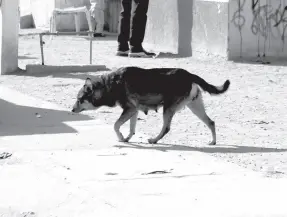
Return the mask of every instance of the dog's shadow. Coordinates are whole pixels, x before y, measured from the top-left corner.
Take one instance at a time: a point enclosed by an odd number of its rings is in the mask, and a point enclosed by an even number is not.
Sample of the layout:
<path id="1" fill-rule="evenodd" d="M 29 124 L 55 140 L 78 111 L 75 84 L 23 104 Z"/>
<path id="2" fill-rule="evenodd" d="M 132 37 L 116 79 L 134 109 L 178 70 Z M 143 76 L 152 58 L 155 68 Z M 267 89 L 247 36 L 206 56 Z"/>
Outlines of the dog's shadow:
<path id="1" fill-rule="evenodd" d="M 144 143 L 140 142 L 142 143 L 124 143 L 121 145 L 117 145 L 113 147 L 122 148 L 142 149 L 149 150 L 156 150 L 164 152 L 173 151 L 194 151 L 212 154 L 215 153 L 231 153 L 235 154 L 254 153 L 272 153 L 287 152 L 287 149 L 272 148 L 251 146 L 223 145 L 218 144 L 214 146 L 209 146 L 207 145 L 203 147 L 195 147 L 183 145 L 169 144 L 160 143 L 152 145 L 148 143 Z"/>

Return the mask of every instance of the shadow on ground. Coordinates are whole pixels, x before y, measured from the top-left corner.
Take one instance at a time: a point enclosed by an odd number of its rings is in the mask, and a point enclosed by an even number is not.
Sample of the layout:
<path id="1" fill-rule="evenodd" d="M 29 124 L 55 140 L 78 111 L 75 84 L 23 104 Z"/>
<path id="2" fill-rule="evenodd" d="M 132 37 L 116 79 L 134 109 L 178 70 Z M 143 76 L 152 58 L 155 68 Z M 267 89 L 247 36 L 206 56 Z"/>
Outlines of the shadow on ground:
<path id="1" fill-rule="evenodd" d="M 96 41 L 117 41 L 117 36 L 115 35 L 106 35 L 106 37 L 93 37 L 93 39 L 91 40 Z M 86 40 L 90 41 L 90 37 L 88 36 L 82 36 L 80 37 Z"/>
<path id="2" fill-rule="evenodd" d="M 245 59 L 241 58 L 232 60 L 230 61 L 239 64 L 243 64 L 258 65 L 262 65 L 279 66 L 287 66 L 287 60 L 285 59 L 281 59 L 269 57 L 262 58 L 255 58 L 255 57 L 252 59 Z"/>
<path id="3" fill-rule="evenodd" d="M 62 72 L 36 73 L 27 73 L 26 70 L 21 69 L 19 68 L 16 72 L 8 74 L 11 75 L 18 76 L 37 77 L 47 77 L 64 78 L 68 78 L 86 80 L 87 76 L 88 77 L 92 79 L 96 77 L 98 75 L 102 75 L 100 74 L 106 73 L 111 71 L 111 69 L 107 68 L 103 70 L 100 70 L 100 69 L 96 72 L 89 72 L 91 73 L 83 72 Z"/>
<path id="4" fill-rule="evenodd" d="M 56 110 L 25 106 L 14 104 L 5 100 L 0 99 L 0 136 L 9 136 L 24 135 L 47 134 L 73 133 L 78 132 L 74 129 L 63 122 L 91 120 L 88 116 L 79 114 L 73 114 L 69 112 L 61 110 Z"/>
<path id="5" fill-rule="evenodd" d="M 31 59 L 39 59 L 37 57 L 23 56 L 18 56 L 18 59 L 26 60 Z"/>
<path id="6" fill-rule="evenodd" d="M 191 56 L 185 55 L 181 55 L 177 54 L 169 53 L 160 52 L 156 57 L 158 59 L 175 59 L 184 58 L 188 58 Z"/>
<path id="7" fill-rule="evenodd" d="M 212 154 L 213 153 L 237 153 L 241 154 L 248 153 L 270 153 L 287 152 L 287 149 L 279 149 L 273 148 L 245 146 L 222 146 L 218 145 L 214 146 L 196 147 L 180 145 L 164 144 L 160 144 L 152 145 L 145 143 L 127 143 L 123 145 L 117 145 L 114 147 L 121 148 L 130 148 L 137 149 L 152 150 L 156 150 L 164 152 L 171 151 L 195 151 Z"/>

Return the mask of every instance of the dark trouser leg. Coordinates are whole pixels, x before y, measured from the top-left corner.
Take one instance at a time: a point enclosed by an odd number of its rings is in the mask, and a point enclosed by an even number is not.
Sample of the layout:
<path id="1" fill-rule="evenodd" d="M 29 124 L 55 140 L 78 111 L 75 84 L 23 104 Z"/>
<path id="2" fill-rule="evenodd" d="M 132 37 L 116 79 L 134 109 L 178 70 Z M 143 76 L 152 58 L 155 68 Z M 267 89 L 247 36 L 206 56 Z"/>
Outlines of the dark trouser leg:
<path id="1" fill-rule="evenodd" d="M 131 16 L 132 0 L 121 0 L 122 6 L 122 10 L 120 14 L 120 18 L 119 23 L 120 32 L 118 36 L 119 49 L 122 50 L 128 50 L 129 48 L 128 44 L 130 36 L 130 24 Z"/>
<path id="2" fill-rule="evenodd" d="M 147 19 L 147 14 L 149 2 L 149 0 L 134 0 L 134 8 L 132 16 L 132 20 L 131 33 L 130 43 L 131 47 L 141 47 L 142 43 L 144 39 L 145 32 Z"/>

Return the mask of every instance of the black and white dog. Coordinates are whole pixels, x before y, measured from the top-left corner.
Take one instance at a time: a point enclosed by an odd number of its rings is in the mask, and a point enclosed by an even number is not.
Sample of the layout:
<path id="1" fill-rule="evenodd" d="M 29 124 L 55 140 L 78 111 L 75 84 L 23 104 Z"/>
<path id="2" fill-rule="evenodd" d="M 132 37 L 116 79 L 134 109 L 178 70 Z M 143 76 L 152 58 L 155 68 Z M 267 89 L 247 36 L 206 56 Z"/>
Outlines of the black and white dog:
<path id="1" fill-rule="evenodd" d="M 77 100 L 73 108 L 72 112 L 78 113 L 84 110 L 96 109 L 102 106 L 107 106 L 112 107 L 118 105 L 122 107 L 123 111 L 121 115 L 114 125 L 114 129 L 118 137 L 119 141 L 128 142 L 135 133 L 138 111 L 143 111 L 146 115 L 149 110 L 156 110 L 163 105 L 163 126 L 160 133 L 154 138 L 148 140 L 149 143 L 156 143 L 161 139 L 169 132 L 173 116 L 181 107 L 186 106 L 201 120 L 206 124 L 211 131 L 212 135 L 212 141 L 210 145 L 216 145 L 216 138 L 215 123 L 206 114 L 203 102 L 201 89 L 215 95 L 225 93 L 228 89 L 231 81 L 227 80 L 222 86 L 215 86 L 208 83 L 200 77 L 180 68 L 157 68 L 145 69 L 137 67 L 124 67 L 108 74 L 100 75 L 93 80 L 87 78 L 84 85 L 79 92 L 77 96 Z M 130 119 L 130 133 L 125 139 L 120 131 L 120 127 Z"/>

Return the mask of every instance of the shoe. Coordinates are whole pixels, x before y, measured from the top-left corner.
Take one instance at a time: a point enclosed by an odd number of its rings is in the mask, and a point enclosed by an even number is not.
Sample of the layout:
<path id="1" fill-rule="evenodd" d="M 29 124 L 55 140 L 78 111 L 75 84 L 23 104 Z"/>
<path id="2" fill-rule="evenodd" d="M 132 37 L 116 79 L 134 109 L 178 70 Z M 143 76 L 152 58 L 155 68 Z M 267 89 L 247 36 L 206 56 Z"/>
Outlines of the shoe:
<path id="1" fill-rule="evenodd" d="M 148 52 L 141 47 L 140 48 L 136 48 L 132 47 L 129 53 L 129 57 L 145 58 L 152 58 L 156 56 L 156 54 L 151 52 Z"/>
<path id="2" fill-rule="evenodd" d="M 116 56 L 123 56 L 127 57 L 129 54 L 129 50 L 124 51 L 120 50 L 119 49 L 116 53 Z"/>
<path id="3" fill-rule="evenodd" d="M 128 44 L 124 44 L 123 46 L 123 44 L 119 44 L 118 47 L 116 54 L 116 56 L 123 56 L 127 57 L 129 53 L 129 48 Z"/>
<path id="4" fill-rule="evenodd" d="M 96 37 L 106 37 L 106 35 L 102 33 L 94 33 L 93 36 Z"/>

